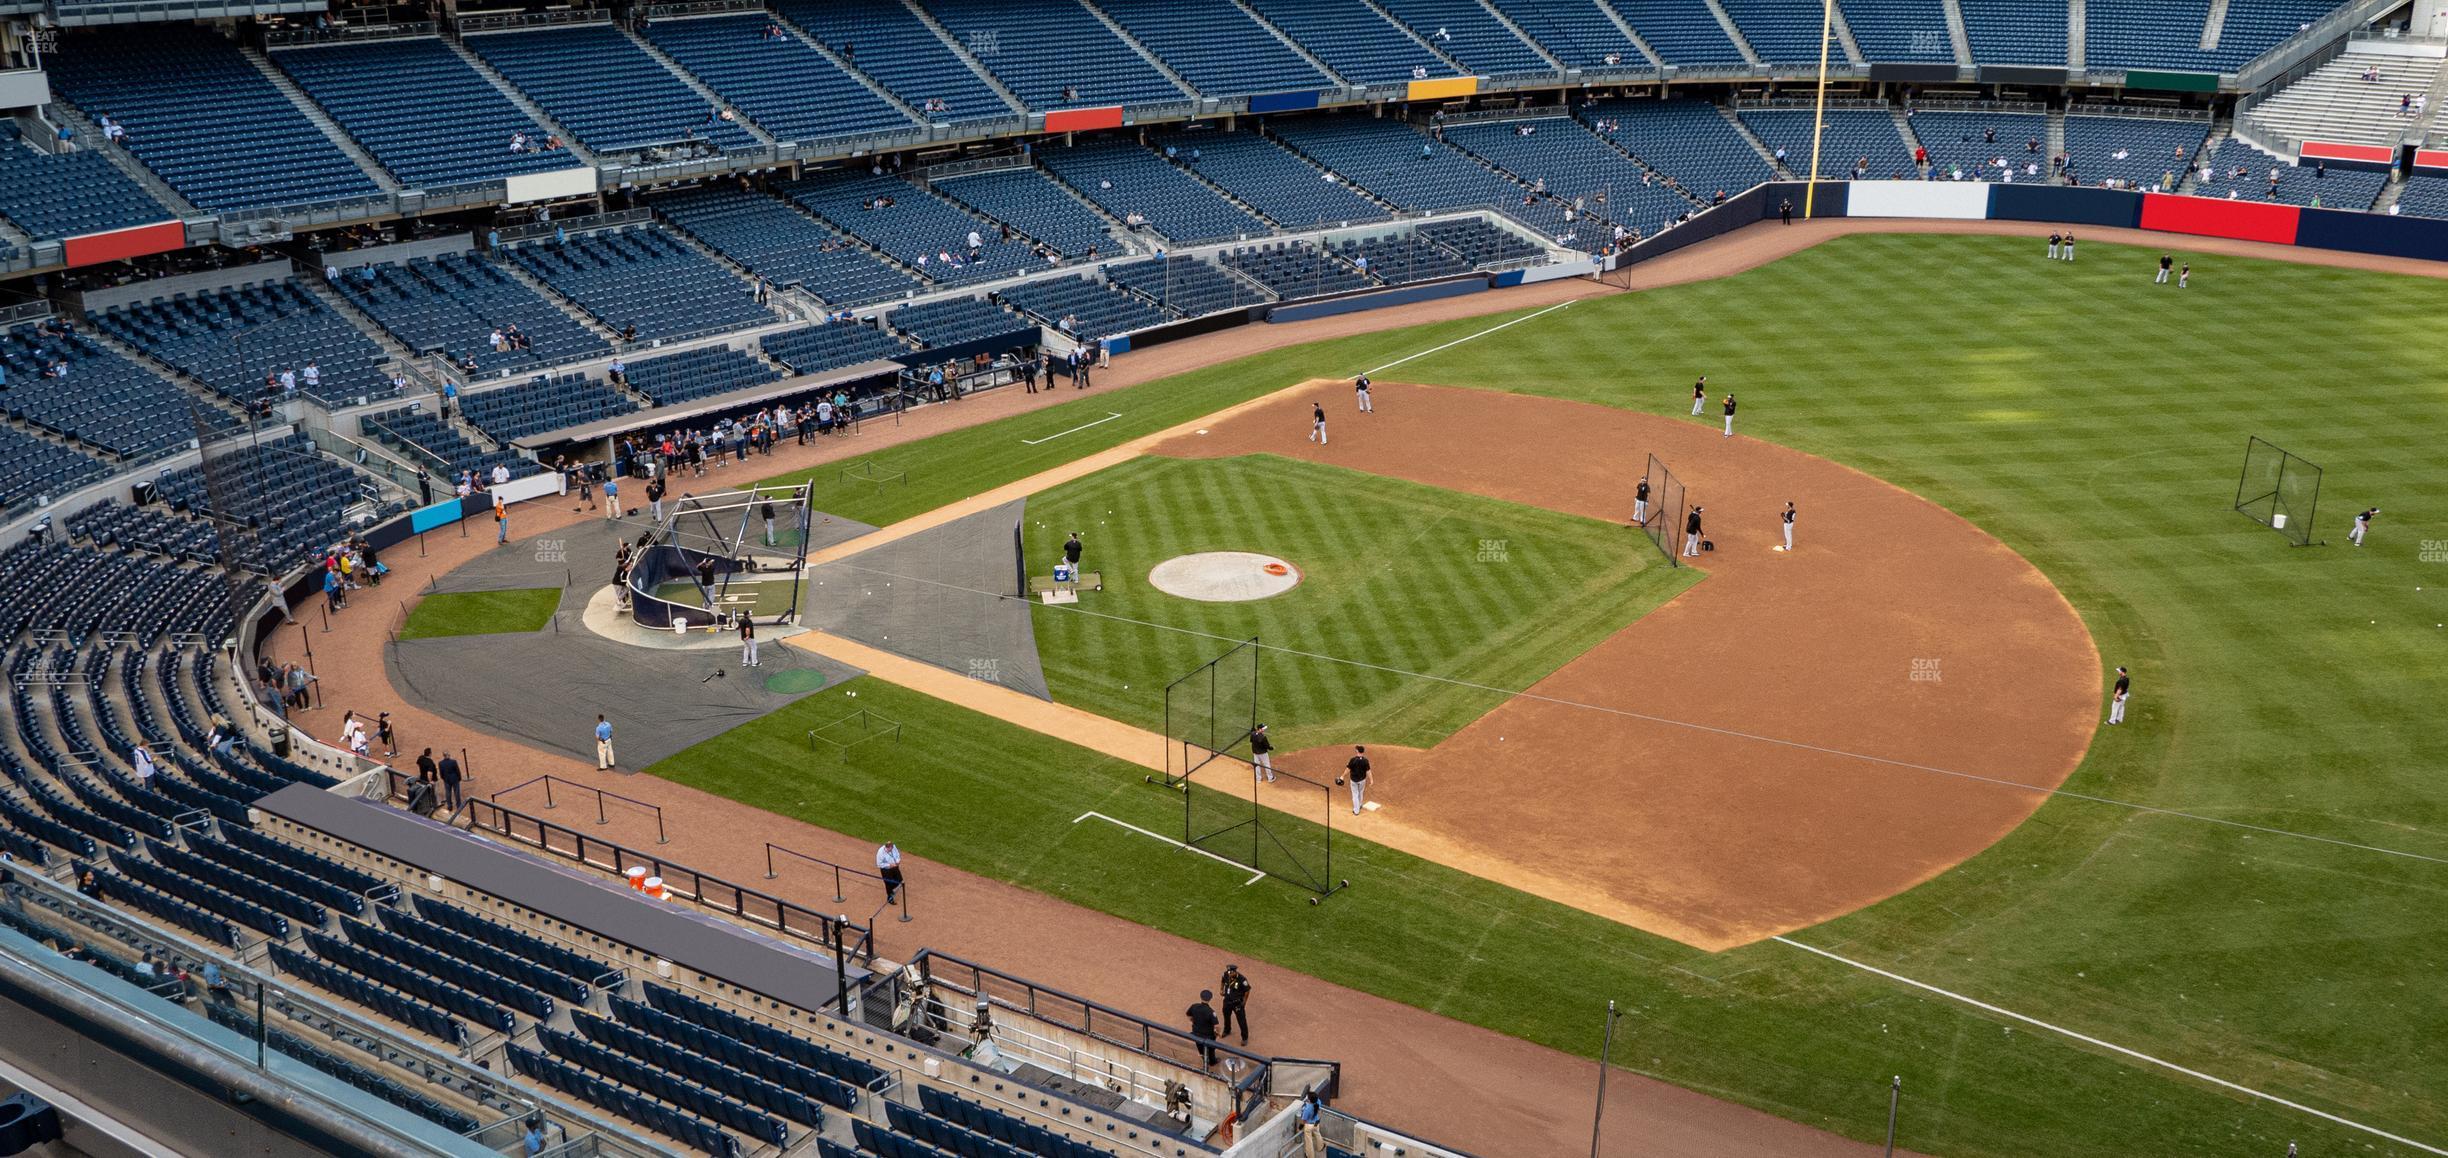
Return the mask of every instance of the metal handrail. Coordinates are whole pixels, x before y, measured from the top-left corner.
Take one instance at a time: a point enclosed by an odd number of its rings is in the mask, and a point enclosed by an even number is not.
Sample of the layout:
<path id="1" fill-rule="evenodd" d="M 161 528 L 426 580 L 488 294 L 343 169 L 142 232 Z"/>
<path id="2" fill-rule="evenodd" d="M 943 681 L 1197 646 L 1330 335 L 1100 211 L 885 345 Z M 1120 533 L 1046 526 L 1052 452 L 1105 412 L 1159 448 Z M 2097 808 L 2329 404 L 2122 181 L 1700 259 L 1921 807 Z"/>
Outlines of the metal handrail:
<path id="1" fill-rule="evenodd" d="M 654 804 L 549 774 L 544 774 L 490 794 L 486 799 L 497 801 L 500 797 L 541 782 L 545 785 L 546 809 L 558 808 L 552 792 L 555 783 L 594 793 L 598 803 L 598 825 L 608 824 L 608 816 L 603 803 L 608 798 L 652 811 L 657 825 L 659 845 L 668 843 L 662 808 Z M 769 879 L 772 874 L 769 854 Z"/>
<path id="2" fill-rule="evenodd" d="M 835 901 L 839 903 L 847 900 L 843 885 L 844 874 L 874 881 L 898 893 L 898 906 L 901 910 L 899 921 L 906 922 L 912 920 L 909 903 L 909 884 L 905 879 L 896 887 L 879 874 L 849 867 L 766 841 L 767 879 L 776 879 L 778 874 L 775 859 L 777 853 L 809 862 L 833 870 L 836 894 Z"/>

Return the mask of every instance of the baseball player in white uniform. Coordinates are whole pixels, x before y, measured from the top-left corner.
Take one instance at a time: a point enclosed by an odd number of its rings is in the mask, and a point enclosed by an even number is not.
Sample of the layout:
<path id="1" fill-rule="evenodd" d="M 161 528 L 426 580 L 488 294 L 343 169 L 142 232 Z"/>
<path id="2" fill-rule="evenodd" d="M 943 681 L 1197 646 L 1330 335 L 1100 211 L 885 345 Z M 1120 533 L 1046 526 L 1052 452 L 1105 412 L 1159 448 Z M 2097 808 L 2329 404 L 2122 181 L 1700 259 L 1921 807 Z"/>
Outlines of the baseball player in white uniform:
<path id="1" fill-rule="evenodd" d="M 1308 439 L 1323 446 L 1327 441 L 1326 417 L 1321 404 L 1313 403 L 1313 426 Z"/>
<path id="2" fill-rule="evenodd" d="M 1358 411 L 1364 413 L 1373 412 L 1373 405 L 1371 389 L 1371 380 L 1364 374 L 1356 378 L 1355 383 L 1356 402 Z"/>
<path id="3" fill-rule="evenodd" d="M 1650 484 L 1645 477 L 1636 484 L 1635 499 L 1635 511 L 1633 523 L 1637 526 L 1646 526 L 1646 513 L 1650 492 Z"/>
<path id="4" fill-rule="evenodd" d="M 1698 379 L 1693 389 L 1692 416 L 1700 416 L 1703 412 L 1706 396 L 1706 379 L 1704 374 Z"/>
<path id="5" fill-rule="evenodd" d="M 1781 514 L 1784 551 L 1791 552 L 1794 548 L 1794 527 L 1796 515 L 1795 504 L 1788 500 Z"/>

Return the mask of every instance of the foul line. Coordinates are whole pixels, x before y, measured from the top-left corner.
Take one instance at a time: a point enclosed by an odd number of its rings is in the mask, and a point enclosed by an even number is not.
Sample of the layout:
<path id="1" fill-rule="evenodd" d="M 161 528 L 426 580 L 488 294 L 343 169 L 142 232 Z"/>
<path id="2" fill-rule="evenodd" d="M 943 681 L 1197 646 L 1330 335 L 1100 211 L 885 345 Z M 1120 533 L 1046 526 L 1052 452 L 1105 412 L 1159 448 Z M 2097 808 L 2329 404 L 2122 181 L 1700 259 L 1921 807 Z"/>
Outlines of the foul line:
<path id="1" fill-rule="evenodd" d="M 2259 1100 L 2277 1105 L 2429 1154 L 2448 1156 L 2448 1151 L 2254 1089 L 2025 1015 L 1781 936 L 1771 938 L 1780 943 L 1979 1010 L 2019 1022 L 2144 1063 Z"/>
<path id="2" fill-rule="evenodd" d="M 2159 815 L 2428 863 L 2448 865 L 2448 858 L 2230 819 L 2063 788 L 2039 786 L 1997 776 L 1859 752 L 1542 694 L 1526 689 L 1510 689 L 1359 660 L 1261 643 L 1258 648 L 1292 657 L 1342 665 L 1504 696 L 1603 714 L 1876 765 L 1949 777 L 2038 795 L 2097 803 L 2140 813 Z M 1050 605 L 1071 613 L 1220 642 L 1242 643 L 1240 638 L 1096 611 L 1077 604 Z M 836 560 L 819 566 L 842 566 L 879 575 L 1001 600 L 1015 596 Z"/>
<path id="3" fill-rule="evenodd" d="M 1023 444 L 1033 446 L 1052 441 L 1071 433 L 1075 433 L 1122 417 L 1122 413 L 1110 412 L 1107 416 L 1039 439 L 1026 439 L 1020 440 Z"/>
<path id="4" fill-rule="evenodd" d="M 1365 374 L 1375 374 L 1400 365 L 1537 318 L 1547 314 L 1574 305 L 1575 301 L 1565 301 L 1498 325 L 1364 371 Z"/>
<path id="5" fill-rule="evenodd" d="M 1225 864 L 1235 869 L 1251 871 L 1255 874 L 1243 883 L 1245 887 L 1267 877 L 1266 873 L 1180 841 L 1119 820 L 1095 811 L 1089 811 L 1076 818 L 1072 823 L 1077 824 L 1092 817 Z"/>

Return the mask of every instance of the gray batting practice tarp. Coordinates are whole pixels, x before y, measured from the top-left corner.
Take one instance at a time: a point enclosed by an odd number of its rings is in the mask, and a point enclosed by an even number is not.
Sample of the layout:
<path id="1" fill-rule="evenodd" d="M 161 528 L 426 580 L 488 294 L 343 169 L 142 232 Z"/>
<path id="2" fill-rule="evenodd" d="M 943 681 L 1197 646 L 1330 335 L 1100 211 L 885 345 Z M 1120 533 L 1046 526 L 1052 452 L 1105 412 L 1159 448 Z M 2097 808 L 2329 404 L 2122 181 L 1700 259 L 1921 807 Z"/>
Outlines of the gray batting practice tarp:
<path id="1" fill-rule="evenodd" d="M 1051 699 L 1034 638 L 1029 602 L 1015 596 L 1014 524 L 1023 516 L 1025 500 L 1017 500 L 811 570 L 803 620 L 811 627 L 967 676 L 1000 684 L 1042 699 Z"/>

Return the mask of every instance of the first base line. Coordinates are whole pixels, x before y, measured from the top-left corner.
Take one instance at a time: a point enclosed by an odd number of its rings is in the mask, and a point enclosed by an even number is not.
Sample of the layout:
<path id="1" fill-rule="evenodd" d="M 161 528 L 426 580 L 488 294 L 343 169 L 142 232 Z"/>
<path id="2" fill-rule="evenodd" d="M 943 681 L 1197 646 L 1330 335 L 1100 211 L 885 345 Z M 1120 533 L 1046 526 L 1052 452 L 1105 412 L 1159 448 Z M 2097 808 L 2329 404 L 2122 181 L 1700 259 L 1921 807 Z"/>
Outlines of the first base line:
<path id="1" fill-rule="evenodd" d="M 1108 416 L 1042 438 L 1021 440 L 1024 445 L 1039 445 L 1079 431 L 1117 419 L 1124 415 L 1117 412 L 1109 412 Z"/>
<path id="2" fill-rule="evenodd" d="M 2263 1101 L 2430 1154 L 2448 1156 L 2448 1151 L 2202 1072 L 2122 1046 L 1957 993 L 1781 936 L 1771 938 L 1790 947 L 1992 1014 L 2018 1022 L 2236 1093 Z"/>
<path id="3" fill-rule="evenodd" d="M 1095 811 L 1090 811 L 1082 814 L 1073 821 L 1075 825 L 1092 817 L 1222 863 L 1235 869 L 1252 871 L 1254 875 L 1244 882 L 1244 888 L 1268 876 L 1264 871 L 1252 870 L 1247 866 L 1183 842 L 1119 820 Z"/>

